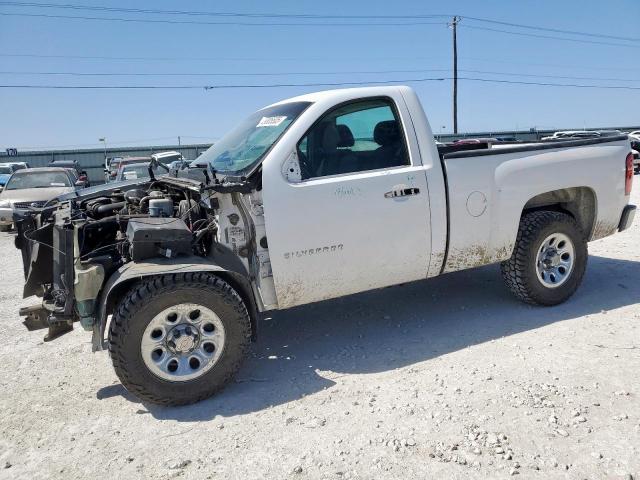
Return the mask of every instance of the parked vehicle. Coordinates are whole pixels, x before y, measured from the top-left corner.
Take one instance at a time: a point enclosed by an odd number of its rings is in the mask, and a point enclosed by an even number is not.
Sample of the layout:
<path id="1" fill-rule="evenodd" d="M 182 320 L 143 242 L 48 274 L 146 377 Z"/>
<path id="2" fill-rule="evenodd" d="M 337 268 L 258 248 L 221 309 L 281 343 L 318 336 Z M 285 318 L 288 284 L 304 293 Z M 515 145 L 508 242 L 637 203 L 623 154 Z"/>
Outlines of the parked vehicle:
<path id="1" fill-rule="evenodd" d="M 455 144 L 463 145 L 464 144 L 486 144 L 490 145 L 494 143 L 498 143 L 500 141 L 496 138 L 462 138 L 464 139 L 459 139 L 453 142 Z"/>
<path id="2" fill-rule="evenodd" d="M 629 138 L 633 154 L 633 158 L 634 172 L 636 174 L 640 174 L 640 131 L 638 136 L 629 134 Z"/>
<path id="3" fill-rule="evenodd" d="M 105 167 L 104 171 L 105 175 L 105 183 L 112 181 L 116 178 L 118 168 L 123 157 L 107 157 L 105 160 Z"/>
<path id="4" fill-rule="evenodd" d="M 320 92 L 285 100 L 255 112 L 198 158 L 184 176 L 137 180 L 59 197 L 58 208 L 27 213 L 18 224 L 17 246 L 22 249 L 26 275 L 25 295 L 42 294 L 44 302 L 21 310 L 28 329 L 49 328 L 48 340 L 62 333 L 77 321 L 93 334 L 94 349 L 101 349 L 109 314 L 108 348 L 117 375 L 127 389 L 147 402 L 172 405 L 193 403 L 214 394 L 234 376 L 257 333 L 257 315 L 268 310 L 283 309 L 499 262 L 505 283 L 518 299 L 535 305 L 556 305 L 568 299 L 578 289 L 587 265 L 587 243 L 630 227 L 636 207 L 628 204 L 632 185 L 630 144 L 626 136 L 521 145 L 509 148 L 469 150 L 467 145 L 436 147 L 433 134 L 416 94 L 409 87 L 376 87 Z M 41 248 L 38 242 L 59 245 L 55 250 Z"/>
<path id="5" fill-rule="evenodd" d="M 126 180 L 139 179 L 150 178 L 149 169 L 149 163 L 121 163 L 116 176 L 115 181 L 118 182 Z M 152 170 L 157 172 L 158 168 L 152 168 Z M 164 171 L 159 174 L 165 173 Z"/>
<path id="6" fill-rule="evenodd" d="M 105 169 L 106 183 L 116 181 L 118 173 L 118 171 L 122 165 L 127 164 L 141 163 L 148 164 L 151 159 L 151 156 L 142 156 L 138 157 L 116 157 L 112 158 L 109 164 L 109 167 Z"/>
<path id="7" fill-rule="evenodd" d="M 544 137 L 543 136 L 542 140 L 554 140 L 587 138 L 599 138 L 604 137 L 619 136 L 624 134 L 618 130 L 583 130 L 581 131 L 565 131 L 555 132 L 552 136 Z"/>
<path id="8" fill-rule="evenodd" d="M 18 214 L 34 209 L 42 208 L 47 202 L 62 194 L 73 191 L 81 185 L 74 172 L 68 169 L 53 167 L 44 167 L 46 168 L 21 169 L 13 173 L 9 179 L 4 189 L 0 194 L 0 231 L 7 231 L 11 229 L 14 213 Z"/>
<path id="9" fill-rule="evenodd" d="M 16 165 L 8 163 L 0 163 L 0 187 L 4 188 L 5 185 L 12 174 L 19 169 Z"/>
<path id="10" fill-rule="evenodd" d="M 164 164 L 167 165 L 175 161 L 184 161 L 183 155 L 179 152 L 175 151 L 167 151 L 165 152 L 160 152 L 152 154 L 151 157 L 155 160 Z"/>
<path id="11" fill-rule="evenodd" d="M 17 169 L 30 168 L 31 168 L 27 162 L 6 162 L 3 164 L 7 165 L 7 164 L 15 166 Z"/>
<path id="12" fill-rule="evenodd" d="M 82 182 L 81 187 L 90 187 L 90 181 L 87 173 L 80 165 L 77 160 L 56 160 L 49 163 L 49 167 L 57 167 L 64 168 L 72 170 L 76 173 L 77 178 L 77 182 Z"/>

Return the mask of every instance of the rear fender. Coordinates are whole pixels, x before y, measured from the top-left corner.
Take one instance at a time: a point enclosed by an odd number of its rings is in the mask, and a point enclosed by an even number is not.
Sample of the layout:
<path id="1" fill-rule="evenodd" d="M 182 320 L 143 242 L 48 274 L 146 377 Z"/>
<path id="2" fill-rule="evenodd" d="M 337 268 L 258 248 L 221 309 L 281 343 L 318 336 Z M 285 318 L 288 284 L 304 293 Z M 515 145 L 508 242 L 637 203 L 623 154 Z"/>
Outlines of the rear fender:
<path id="1" fill-rule="evenodd" d="M 255 338 L 257 330 L 257 319 L 258 313 L 256 301 L 248 276 L 244 271 L 233 271 L 226 269 L 206 258 L 194 256 L 171 258 L 156 258 L 137 263 L 131 262 L 122 266 L 107 280 L 99 296 L 98 309 L 93 327 L 92 348 L 94 352 L 105 349 L 104 336 L 107 318 L 115 309 L 117 303 L 134 284 L 146 278 L 168 274 L 209 272 L 219 276 L 233 287 L 244 301 L 250 317 L 252 330 L 252 337 Z"/>

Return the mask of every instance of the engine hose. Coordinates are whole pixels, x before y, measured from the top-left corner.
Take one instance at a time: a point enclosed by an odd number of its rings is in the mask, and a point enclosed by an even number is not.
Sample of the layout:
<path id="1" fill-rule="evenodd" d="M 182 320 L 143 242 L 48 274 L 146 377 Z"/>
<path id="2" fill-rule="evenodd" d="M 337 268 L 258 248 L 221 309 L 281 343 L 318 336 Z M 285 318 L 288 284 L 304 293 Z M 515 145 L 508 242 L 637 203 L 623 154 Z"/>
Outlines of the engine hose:
<path id="1" fill-rule="evenodd" d="M 119 202 L 101 205 L 92 209 L 92 214 L 103 214 L 111 212 L 115 210 L 119 210 L 126 206 L 126 202 L 122 201 L 124 202 Z"/>

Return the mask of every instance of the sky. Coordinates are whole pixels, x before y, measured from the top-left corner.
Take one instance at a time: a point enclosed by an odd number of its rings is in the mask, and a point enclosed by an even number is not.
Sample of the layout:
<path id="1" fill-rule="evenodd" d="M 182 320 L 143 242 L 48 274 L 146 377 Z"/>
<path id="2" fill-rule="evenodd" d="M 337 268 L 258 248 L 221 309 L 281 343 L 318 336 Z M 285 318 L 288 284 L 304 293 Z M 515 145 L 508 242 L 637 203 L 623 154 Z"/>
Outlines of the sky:
<path id="1" fill-rule="evenodd" d="M 597 0 L 380 1 L 376 0 L 272 1 L 232 1 L 158 0 L 152 1 L 52 0 L 77 7 L 68 9 L 21 5 L 0 1 L 0 85 L 111 86 L 194 86 L 396 82 L 409 85 L 417 90 L 435 134 L 452 132 L 452 31 L 447 24 L 453 15 L 461 15 L 458 31 L 458 119 L 460 132 L 539 128 L 544 129 L 640 125 L 640 0 Z M 317 85 L 256 88 L 208 89 L 32 89 L 0 88 L 0 149 L 100 148 L 99 138 L 105 138 L 108 146 L 176 144 L 203 143 L 218 139 L 244 117 L 263 106 L 288 97 L 334 87 Z M 312 18 L 196 15 L 195 12 L 325 16 Z M 506 83 L 502 81 L 615 86 L 626 88 L 599 89 Z M 180 11 L 188 14 L 97 10 L 80 8 L 85 6 Z M 65 16 L 155 20 L 151 22 L 58 18 Z M 549 29 L 531 29 L 481 21 L 477 18 Z M 589 32 L 591 36 L 570 35 L 564 31 Z M 427 78 L 444 80 L 407 81 Z"/>

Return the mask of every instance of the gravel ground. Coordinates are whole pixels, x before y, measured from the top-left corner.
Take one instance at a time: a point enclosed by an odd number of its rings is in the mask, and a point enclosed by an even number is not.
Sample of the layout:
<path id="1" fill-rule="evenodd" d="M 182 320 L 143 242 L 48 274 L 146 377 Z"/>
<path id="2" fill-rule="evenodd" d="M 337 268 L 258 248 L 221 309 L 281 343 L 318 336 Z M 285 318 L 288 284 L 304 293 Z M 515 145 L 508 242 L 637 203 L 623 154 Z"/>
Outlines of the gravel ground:
<path id="1" fill-rule="evenodd" d="M 0 405 L 0 478 L 47 478 L 86 479 L 108 474 L 115 478 L 302 478 L 505 478 L 515 474 L 523 478 L 640 478 L 640 306 L 640 220 L 630 231 L 590 244 L 590 263 L 583 285 L 569 302 L 553 308 L 535 308 L 517 302 L 504 287 L 496 265 L 274 314 L 260 325 L 259 341 L 235 382 L 216 397 L 189 407 L 160 408 L 140 403 L 119 385 L 106 353 L 91 354 L 90 335 L 78 329 L 50 344 L 42 343 L 43 331 L 28 333 L 19 322 L 17 308 L 34 302 L 20 299 L 23 279 L 19 257 L 11 234 L 0 234 L 0 255 L 4 262 L 0 286 L 0 359 L 2 366 Z M 640 188 L 636 185 L 633 202 L 640 205 Z"/>

